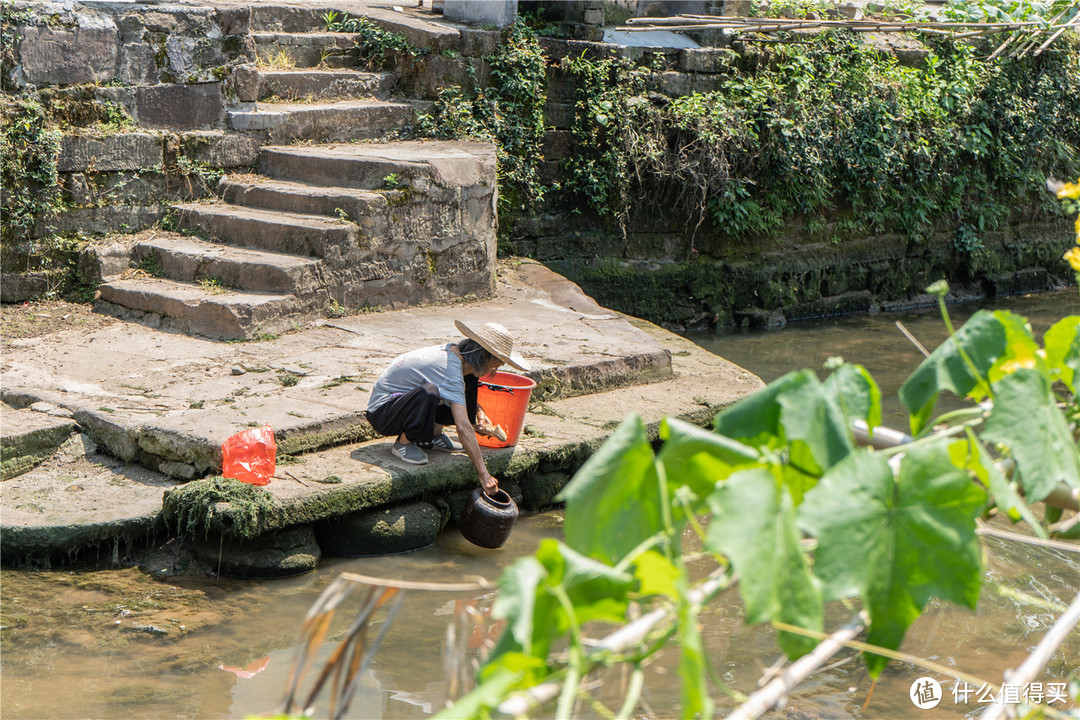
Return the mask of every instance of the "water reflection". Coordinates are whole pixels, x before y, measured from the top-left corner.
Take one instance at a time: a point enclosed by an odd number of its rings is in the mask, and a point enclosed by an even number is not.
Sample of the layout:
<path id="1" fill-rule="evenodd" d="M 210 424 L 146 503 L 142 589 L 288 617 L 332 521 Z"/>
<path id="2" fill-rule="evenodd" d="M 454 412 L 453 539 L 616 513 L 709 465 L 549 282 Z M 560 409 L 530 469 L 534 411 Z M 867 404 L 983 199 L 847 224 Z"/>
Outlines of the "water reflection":
<path id="1" fill-rule="evenodd" d="M 269 581 L 157 579 L 135 570 L 95 572 L 0 573 L 0 620 L 2 640 L 0 699 L 5 718 L 240 718 L 273 710 L 280 700 L 303 616 L 322 591 L 344 570 L 374 576 L 435 582 L 459 582 L 481 577 L 493 582 L 516 557 L 533 553 L 541 539 L 561 536 L 562 514 L 554 512 L 520 519 L 504 550 L 482 551 L 449 529 L 432 547 L 411 554 L 379 558 L 325 559 L 316 572 L 297 578 Z M 909 651 L 997 683 L 1030 652 L 1080 586 L 1077 555 L 986 539 L 986 578 L 1006 589 L 1003 595 L 986 586 L 975 612 L 935 602 L 910 629 L 904 647 Z M 899 318 L 927 347 L 935 347 L 946 336 L 934 311 L 830 320 L 768 332 L 693 337 L 696 341 L 768 380 L 792 369 L 820 366 L 831 355 L 866 364 L 888 398 L 922 357 L 892 324 Z M 492 592 L 410 593 L 353 702 L 349 717 L 365 720 L 422 719 L 441 707 L 449 693 L 443 662 L 447 625 L 467 601 L 488 609 Z M 882 675 L 865 709 L 870 684 L 860 661 L 842 652 L 834 665 L 810 678 L 775 717 L 888 719 L 916 717 L 908 696 L 910 684 L 927 671 L 893 662 Z M 703 637 L 717 677 L 729 687 L 748 694 L 779 655 L 772 630 L 744 627 L 738 592 L 728 591 L 701 613 Z M 679 715 L 678 650 L 666 650 L 646 667 L 645 709 L 651 717 L 670 718 Z M 1064 313 L 1078 311 L 1075 292 L 1071 291 L 997 303 L 1029 317 L 1039 332 Z M 1066 679 L 1080 660 L 1080 647 L 1075 632 L 1039 679 L 1047 682 Z M 611 670 L 592 693 L 617 709 L 626 676 Z M 948 692 L 933 718 L 966 718 L 985 708 L 974 701 L 955 703 Z M 854 610 L 838 603 L 827 609 L 826 627 L 838 627 Z M 354 607 L 342 609 L 330 639 L 340 638 L 349 615 L 359 607 L 363 594 L 356 594 Z M 485 638 L 471 635 L 461 640 L 474 660 Z M 735 704 L 719 694 L 718 714 Z M 976 308 L 953 308 L 958 321 Z M 893 415 L 893 426 L 904 427 L 903 419 Z"/>

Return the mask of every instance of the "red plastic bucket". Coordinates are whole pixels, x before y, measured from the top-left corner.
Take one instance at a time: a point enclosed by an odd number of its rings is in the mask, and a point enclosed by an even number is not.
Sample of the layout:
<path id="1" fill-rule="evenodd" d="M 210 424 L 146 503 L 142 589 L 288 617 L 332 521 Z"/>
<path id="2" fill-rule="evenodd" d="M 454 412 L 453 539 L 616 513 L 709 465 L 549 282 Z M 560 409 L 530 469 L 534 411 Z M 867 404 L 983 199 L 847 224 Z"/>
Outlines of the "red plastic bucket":
<path id="1" fill-rule="evenodd" d="M 494 437 L 477 434 L 477 440 L 482 447 L 501 448 L 516 444 L 524 425 L 525 415 L 535 382 L 527 377 L 505 372 L 497 372 L 493 375 L 481 379 L 478 390 L 478 403 L 493 425 L 501 426 L 506 434 L 506 441 L 501 441 Z"/>

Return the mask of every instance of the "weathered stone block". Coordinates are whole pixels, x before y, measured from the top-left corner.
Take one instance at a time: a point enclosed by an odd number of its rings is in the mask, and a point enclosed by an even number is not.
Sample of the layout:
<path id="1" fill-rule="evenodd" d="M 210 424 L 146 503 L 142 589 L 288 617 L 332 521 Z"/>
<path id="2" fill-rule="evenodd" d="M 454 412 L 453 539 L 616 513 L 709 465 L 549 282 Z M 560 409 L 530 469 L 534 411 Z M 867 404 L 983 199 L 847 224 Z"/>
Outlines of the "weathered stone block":
<path id="1" fill-rule="evenodd" d="M 430 503 L 414 502 L 389 508 L 360 512 L 316 525 L 316 534 L 321 547 L 328 554 L 342 556 L 372 556 L 407 552 L 429 546 L 434 542 L 445 521 L 445 515 Z"/>
<path id="2" fill-rule="evenodd" d="M 137 120 L 143 127 L 159 127 L 178 130 L 209 128 L 218 122 L 223 110 L 223 102 L 219 83 L 196 85 L 159 85 L 139 88 L 136 97 Z"/>
<path id="3" fill-rule="evenodd" d="M 25 27 L 18 48 L 26 80 L 31 83 L 66 85 L 109 81 L 115 77 L 119 52 L 119 35 L 111 20 L 103 20 L 102 26 L 73 28 L 40 26 Z"/>
<path id="4" fill-rule="evenodd" d="M 97 138 L 79 135 L 65 135 L 62 140 L 57 169 L 61 172 L 103 172 L 123 170 L 142 170 L 163 163 L 163 138 L 158 134 L 132 133 Z"/>
<path id="5" fill-rule="evenodd" d="M 556 103 L 550 102 L 545 105 L 545 120 L 548 125 L 560 129 L 566 129 L 572 126 L 574 118 L 574 105 L 569 103 Z"/>
<path id="6" fill-rule="evenodd" d="M 3 411 L 3 429 L 0 435 L 0 479 L 8 479 L 29 470 L 50 456 L 54 450 L 70 437 L 78 426 L 73 420 L 51 416 L 30 410 L 15 410 L 5 407 Z"/>
<path id="7" fill-rule="evenodd" d="M 113 205 L 104 207 L 76 208 L 65 211 L 48 224 L 37 225 L 34 231 L 35 237 L 44 237 L 56 233 L 82 233 L 88 235 L 102 235 L 132 232 L 151 227 L 160 220 L 164 213 L 164 206 L 159 204 L 150 206 Z"/>
<path id="8" fill-rule="evenodd" d="M 680 68 L 686 72 L 693 73 L 717 73 L 729 70 L 729 62 L 735 57 L 735 53 L 729 49 L 723 48 L 688 48 L 681 51 L 679 61 Z"/>
<path id="9" fill-rule="evenodd" d="M 117 78 L 122 82 L 132 85 L 144 85 L 157 83 L 158 77 L 158 69 L 153 50 L 147 44 L 137 42 L 124 44 L 120 49 L 119 64 Z"/>
<path id="10" fill-rule="evenodd" d="M 461 28 L 460 33 L 460 52 L 464 55 L 470 57 L 484 57 L 494 54 L 498 47 L 501 35 L 495 31 Z"/>
<path id="11" fill-rule="evenodd" d="M 573 133 L 569 131 L 549 131 L 545 135 L 542 151 L 544 159 L 550 161 L 555 161 L 563 159 L 570 156 L 573 146 Z"/>
<path id="12" fill-rule="evenodd" d="M 251 32 L 251 11 L 249 7 L 239 7 L 237 8 L 219 8 L 215 10 L 214 21 L 224 35 L 245 35 Z"/>
<path id="13" fill-rule="evenodd" d="M 3 273 L 0 277 L 0 301 L 5 303 L 18 302 L 39 298 L 46 294 L 59 279 L 54 272 L 24 272 L 22 273 Z"/>
<path id="14" fill-rule="evenodd" d="M 240 102 L 256 102 L 259 98 L 260 77 L 257 68 L 253 65 L 241 65 L 234 68 L 230 79 L 233 91 Z"/>
<path id="15" fill-rule="evenodd" d="M 261 147 L 257 139 L 243 135 L 226 133 L 219 131 L 195 131 L 181 135 L 181 150 L 186 157 L 214 167 L 230 168 L 251 166 L 256 164 Z"/>
<path id="16" fill-rule="evenodd" d="M 222 52 L 221 43 L 202 37 L 191 37 L 169 36 L 165 42 L 165 72 L 177 83 L 204 83 L 213 81 L 221 71 L 220 68 L 230 60 Z"/>
<path id="17" fill-rule="evenodd" d="M 650 80 L 649 85 L 654 86 L 656 90 L 670 97 L 679 97 L 697 93 L 705 93 L 715 91 L 719 86 L 721 76 L 706 74 L 674 72 L 659 73 L 655 80 Z"/>
<path id="18" fill-rule="evenodd" d="M 201 559 L 218 567 L 222 575 L 234 577 L 262 578 L 285 577 L 309 572 L 317 567 L 322 554 L 311 526 L 305 525 L 246 540 L 240 540 L 232 536 L 204 538 L 196 535 L 196 553 Z"/>
<path id="19" fill-rule="evenodd" d="M 480 2 L 473 0 L 444 0 L 443 14 L 447 19 L 482 24 L 489 24 L 498 27 L 505 27 L 512 24 L 517 14 L 517 0 L 487 0 Z"/>

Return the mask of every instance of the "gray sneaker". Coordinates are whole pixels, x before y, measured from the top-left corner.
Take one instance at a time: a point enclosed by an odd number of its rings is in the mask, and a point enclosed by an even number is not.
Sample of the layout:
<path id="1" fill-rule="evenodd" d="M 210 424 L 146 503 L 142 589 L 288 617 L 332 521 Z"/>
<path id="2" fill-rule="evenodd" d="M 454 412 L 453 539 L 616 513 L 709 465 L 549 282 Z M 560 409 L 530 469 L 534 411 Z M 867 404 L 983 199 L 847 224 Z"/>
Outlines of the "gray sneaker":
<path id="1" fill-rule="evenodd" d="M 442 433 L 434 439 L 430 446 L 433 449 L 445 452 L 455 452 L 460 451 L 464 448 L 461 444 L 454 441 L 444 433 Z"/>
<path id="2" fill-rule="evenodd" d="M 418 465 L 428 464 L 428 456 L 422 449 L 415 444 L 403 444 L 395 441 L 391 453 L 407 463 Z"/>

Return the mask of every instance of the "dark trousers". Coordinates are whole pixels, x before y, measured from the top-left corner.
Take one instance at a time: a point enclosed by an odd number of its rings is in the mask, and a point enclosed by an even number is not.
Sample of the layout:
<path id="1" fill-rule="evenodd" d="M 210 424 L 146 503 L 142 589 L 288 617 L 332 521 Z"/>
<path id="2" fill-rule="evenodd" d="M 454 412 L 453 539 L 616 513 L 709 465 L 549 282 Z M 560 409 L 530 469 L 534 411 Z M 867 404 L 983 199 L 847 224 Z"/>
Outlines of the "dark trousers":
<path id="1" fill-rule="evenodd" d="M 384 436 L 397 436 L 403 433 L 409 441 L 421 445 L 429 445 L 434 439 L 434 425 L 453 425 L 454 421 L 451 410 L 448 406 L 440 404 L 440 394 L 438 389 L 433 383 L 425 383 L 406 393 L 394 397 L 375 410 L 367 412 L 367 418 L 375 431 Z M 467 409 L 470 421 L 475 423 L 477 388 L 477 379 L 472 376 L 465 377 Z"/>

